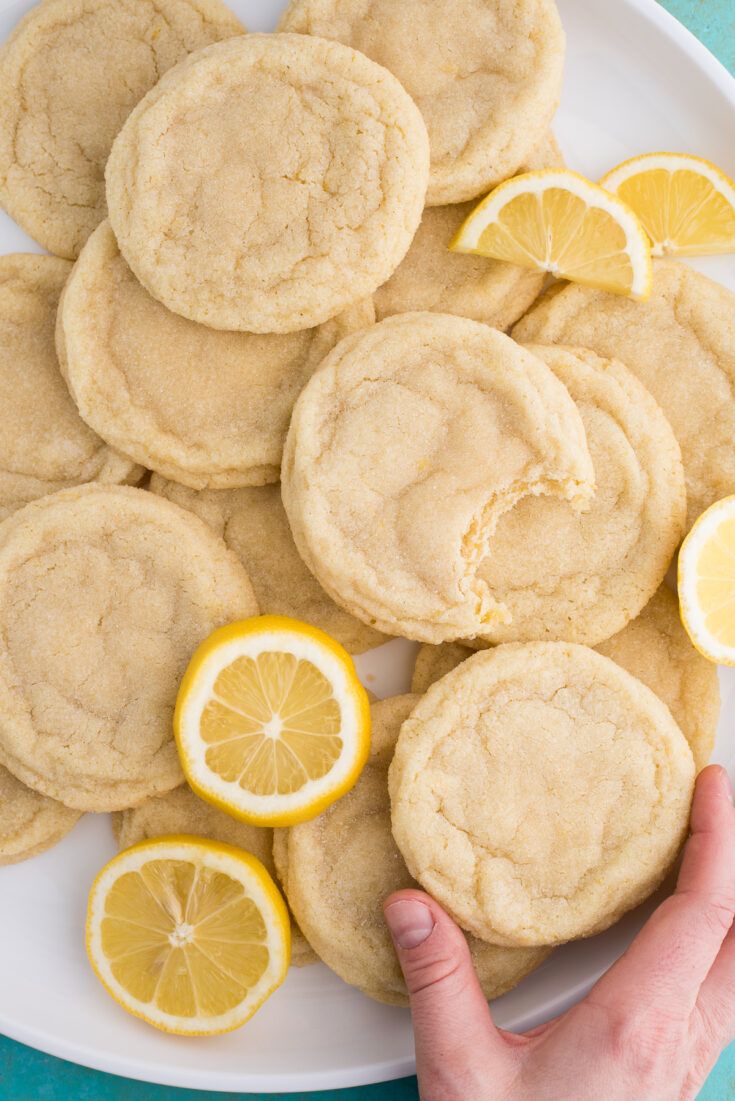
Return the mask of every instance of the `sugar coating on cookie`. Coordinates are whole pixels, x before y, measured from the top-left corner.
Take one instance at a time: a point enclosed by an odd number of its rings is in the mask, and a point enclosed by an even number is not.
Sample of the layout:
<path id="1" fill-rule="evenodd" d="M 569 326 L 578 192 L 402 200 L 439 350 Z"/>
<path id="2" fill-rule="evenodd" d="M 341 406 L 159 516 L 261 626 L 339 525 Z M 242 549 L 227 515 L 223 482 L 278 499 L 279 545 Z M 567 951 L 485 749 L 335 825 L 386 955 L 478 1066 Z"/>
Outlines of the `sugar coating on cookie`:
<path id="1" fill-rule="evenodd" d="M 714 748 L 720 705 L 720 697 L 717 667 L 696 651 L 681 623 L 676 596 L 664 584 L 636 618 L 615 635 L 593 648 L 614 661 L 648 687 L 666 704 L 689 744 L 698 771 L 709 762 Z M 474 649 L 460 643 L 446 643 L 438 645 L 422 645 L 417 655 L 411 683 L 412 692 L 423 694 L 433 684 L 475 653 Z"/>
<path id="2" fill-rule="evenodd" d="M 582 503 L 591 493 L 593 473 L 579 412 L 564 387 L 546 365 L 497 331 L 468 319 L 437 313 L 400 314 L 341 341 L 312 377 L 295 406 L 284 455 L 281 493 L 299 553 L 328 593 L 348 611 L 385 632 L 431 642 L 475 636 L 508 613 L 476 573 L 491 544 L 498 517 L 528 493 L 551 493 Z"/>
<path id="3" fill-rule="evenodd" d="M 406 252 L 420 220 L 428 176 L 428 137 L 418 109 L 395 78 L 386 70 L 345 45 L 301 35 L 247 35 L 201 50 L 165 76 L 132 113 L 114 143 L 106 174 L 110 222 L 127 262 L 150 292 L 176 313 L 218 329 L 287 333 L 319 325 L 370 294 L 389 277 Z"/>
<path id="4" fill-rule="evenodd" d="M 70 831 L 79 818 L 81 814 L 64 806 L 60 803 L 32 790 L 18 780 L 4 767 L 0 766 L 0 866 L 21 861 L 41 853 L 55 844 Z"/>
<path id="5" fill-rule="evenodd" d="M 195 647 L 220 625 L 258 613 L 249 577 L 236 557 L 202 521 L 169 502 L 137 488 L 90 486 L 60 492 L 29 505 L 4 522 L 0 536 L 0 614 L 4 627 L 0 648 L 0 760 L 27 785 L 76 809 L 98 811 L 121 809 L 178 786 L 183 780 L 172 732 L 172 714 L 179 683 Z"/>
<path id="6" fill-rule="evenodd" d="M 336 639 L 349 653 L 358 654 L 386 642 L 386 637 L 345 611 L 330 599 L 301 559 L 294 543 L 282 503 L 279 484 L 223 491 L 211 490 L 195 491 L 153 475 L 150 485 L 152 491 L 195 513 L 219 534 L 240 559 L 249 575 L 262 613 L 286 615 L 314 625 Z"/>
<path id="7" fill-rule="evenodd" d="M 666 706 L 648 688 L 609 659 L 585 647 L 563 643 L 506 644 L 473 656 L 430 688 L 402 727 L 390 775 L 393 834 L 412 874 L 467 929 L 499 945 L 537 945 L 558 943 L 600 932 L 648 896 L 665 877 L 686 835 L 695 771 L 690 748 Z"/>
<path id="8" fill-rule="evenodd" d="M 564 53 L 564 34 L 554 0 L 292 0 L 279 28 L 339 40 L 371 57 L 395 74 L 419 107 L 428 128 L 431 150 L 431 173 L 427 200 L 430 205 L 454 203 L 474 198 L 517 171 L 549 125 L 560 99 Z"/>
<path id="9" fill-rule="evenodd" d="M 620 630 L 640 612 L 661 584 L 686 528 L 686 493 L 679 446 L 661 409 L 638 379 L 617 360 L 603 359 L 586 349 L 530 345 L 527 349 L 544 361 L 568 390 L 581 415 L 595 472 L 595 492 L 587 510 L 581 513 L 563 501 L 549 497 L 524 498 L 498 521 L 488 556 L 479 568 L 479 576 L 510 611 L 510 622 L 492 624 L 483 636 L 488 642 L 565 640 L 593 646 Z"/>
<path id="10" fill-rule="evenodd" d="M 408 253 L 389 280 L 375 292 L 374 301 L 378 321 L 393 314 L 415 310 L 439 311 L 469 317 L 502 330 L 510 328 L 529 307 L 541 291 L 545 278 L 545 274 L 490 258 L 472 256 L 449 251 L 450 241 L 473 208 L 474 202 L 444 206 L 427 207 Z M 563 166 L 565 161 L 553 135 L 549 133 L 527 159 L 521 170 Z"/>
<path id="11" fill-rule="evenodd" d="M 289 906 L 289 912 L 291 919 L 291 928 L 292 940 L 291 944 L 292 962 L 295 966 L 306 966 L 312 963 L 319 962 L 319 957 L 302 931 Z M 272 854 L 278 881 L 285 898 L 285 885 L 288 877 L 287 828 L 274 828 L 273 833 L 273 849 Z"/>
<path id="12" fill-rule="evenodd" d="M 372 755 L 354 789 L 315 819 L 282 832 L 283 881 L 291 906 L 322 960 L 342 978 L 378 1001 L 407 1006 L 407 990 L 383 916 L 382 903 L 392 891 L 417 886 L 397 849 L 391 833 L 387 774 L 400 727 L 418 701 L 418 696 L 404 695 L 372 704 Z M 467 936 L 477 974 L 488 998 L 496 997 L 513 987 L 547 957 L 548 949 L 500 948 Z"/>
<path id="13" fill-rule="evenodd" d="M 34 239 L 60 257 L 75 258 L 92 230 L 105 216 L 104 168 L 113 140 L 132 108 L 165 72 L 192 51 L 244 31 L 242 25 L 220 0 L 42 0 L 25 16 L 0 51 L 0 204 Z"/>
<path id="14" fill-rule="evenodd" d="M 735 450 L 731 444 L 735 435 L 735 294 L 682 263 L 671 260 L 654 261 L 653 295 L 645 302 L 634 302 L 624 297 L 572 284 L 556 285 L 516 326 L 512 336 L 523 342 L 582 345 L 602 356 L 620 359 L 650 391 L 668 419 L 681 448 L 686 478 L 690 524 L 713 502 L 735 492 Z"/>
<path id="15" fill-rule="evenodd" d="M 370 300 L 364 300 L 322 326 L 292 334 L 258 334 L 217 331 L 174 314 L 152 297 L 136 279 L 120 253 L 109 223 L 105 222 L 89 237 L 63 293 L 57 330 L 59 358 L 70 391 L 83 419 L 104 439 L 148 468 L 192 487 L 223 489 L 277 481 L 291 410 L 300 390 L 324 356 L 345 335 L 372 323 L 375 315 Z"/>
<path id="16" fill-rule="evenodd" d="M 706 659 L 694 648 L 681 622 L 676 596 L 666 586 L 662 586 L 637 618 L 624 629 L 596 647 L 598 652 L 612 659 L 647 685 L 667 705 L 690 745 L 697 771 L 705 767 L 710 761 L 714 747 L 720 708 L 720 697 L 717 666 Z"/>
<path id="17" fill-rule="evenodd" d="M 54 345 L 54 329 L 59 298 L 72 266 L 67 261 L 44 255 L 12 254 L 0 257 L 0 391 L 3 413 L 0 429 L 0 520 L 32 500 L 65 487 L 92 481 L 116 483 L 139 480 L 143 472 L 131 460 L 113 451 L 81 421 L 62 377 Z"/>

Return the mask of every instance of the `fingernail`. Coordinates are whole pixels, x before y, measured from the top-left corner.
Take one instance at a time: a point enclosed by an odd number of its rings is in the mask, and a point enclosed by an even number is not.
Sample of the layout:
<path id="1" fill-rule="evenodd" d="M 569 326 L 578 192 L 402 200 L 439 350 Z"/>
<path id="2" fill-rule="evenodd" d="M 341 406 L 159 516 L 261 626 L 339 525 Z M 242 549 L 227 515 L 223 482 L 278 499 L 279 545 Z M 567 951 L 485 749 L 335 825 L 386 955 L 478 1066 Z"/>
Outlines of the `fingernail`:
<path id="1" fill-rule="evenodd" d="M 735 798 L 732 781 L 727 771 L 722 767 L 722 778 L 723 786 L 731 802 L 735 802 Z"/>
<path id="2" fill-rule="evenodd" d="M 385 911 L 386 920 L 392 937 L 398 948 L 405 949 L 415 948 L 424 942 L 434 929 L 435 923 L 431 910 L 423 903 L 417 900 L 404 899 L 390 904 Z"/>

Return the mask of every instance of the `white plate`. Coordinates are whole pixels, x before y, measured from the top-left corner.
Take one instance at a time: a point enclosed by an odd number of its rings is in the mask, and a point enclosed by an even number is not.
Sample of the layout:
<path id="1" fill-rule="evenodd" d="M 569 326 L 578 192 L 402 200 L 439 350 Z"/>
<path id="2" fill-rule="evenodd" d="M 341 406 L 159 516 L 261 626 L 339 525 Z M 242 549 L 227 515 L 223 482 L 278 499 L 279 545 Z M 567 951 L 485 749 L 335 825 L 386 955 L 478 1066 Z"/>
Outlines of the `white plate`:
<path id="1" fill-rule="evenodd" d="M 125 1015 L 102 990 L 86 963 L 82 939 L 86 892 L 98 867 L 115 852 L 107 817 L 87 816 L 61 845 L 37 859 L 0 871 L 0 1029 L 9 1036 L 58 1056 L 116 1074 L 167 1084 L 216 1090 L 267 1092 L 345 1087 L 405 1076 L 414 1071 L 412 1035 L 407 1011 L 380 1006 L 342 983 L 322 965 L 291 972 L 286 983 L 242 1031 L 220 1038 L 199 1040 L 168 1037 Z M 735 82 L 701 45 L 652 0 L 559 0 L 568 40 L 565 92 L 556 127 L 570 165 L 595 178 L 624 158 L 643 151 L 670 149 L 703 154 L 734 174 Z M 573 1003 L 624 948 L 643 918 L 636 913 L 601 937 L 564 948 L 517 989 L 494 1004 L 495 1018 L 507 1028 L 528 1029 Z M 406 690 L 414 646 L 395 640 L 360 661 L 361 672 L 375 693 L 385 696 Z M 735 769 L 735 671 L 722 672 L 723 708 L 716 759 Z M 283 5 L 282 0 L 230 0 L 251 30 L 271 30 Z M 0 211 L 0 252 L 36 248 Z M 724 257 L 695 264 L 735 289 L 735 259 Z M 0 0 L 0 41 L 31 4 Z"/>

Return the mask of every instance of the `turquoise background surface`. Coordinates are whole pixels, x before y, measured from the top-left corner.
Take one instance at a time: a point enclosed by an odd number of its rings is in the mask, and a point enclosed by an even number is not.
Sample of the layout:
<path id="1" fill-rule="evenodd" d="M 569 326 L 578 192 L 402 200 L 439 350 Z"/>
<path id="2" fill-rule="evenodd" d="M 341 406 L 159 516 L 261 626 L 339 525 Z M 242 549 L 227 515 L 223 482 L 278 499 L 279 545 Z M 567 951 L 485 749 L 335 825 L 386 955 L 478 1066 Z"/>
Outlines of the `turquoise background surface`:
<path id="1" fill-rule="evenodd" d="M 237 1101 L 237 1098 L 266 1101 L 270 1095 L 250 1095 L 175 1089 L 136 1082 L 92 1071 L 48 1056 L 0 1036 L 0 1101 L 140 1101 Z M 662 5 L 693 31 L 735 75 L 735 0 L 665 0 Z M 416 1101 L 418 1094 L 415 1077 L 395 1082 L 346 1090 L 279 1095 L 287 1101 Z M 735 1101 L 735 1043 L 723 1054 L 698 1101 Z"/>

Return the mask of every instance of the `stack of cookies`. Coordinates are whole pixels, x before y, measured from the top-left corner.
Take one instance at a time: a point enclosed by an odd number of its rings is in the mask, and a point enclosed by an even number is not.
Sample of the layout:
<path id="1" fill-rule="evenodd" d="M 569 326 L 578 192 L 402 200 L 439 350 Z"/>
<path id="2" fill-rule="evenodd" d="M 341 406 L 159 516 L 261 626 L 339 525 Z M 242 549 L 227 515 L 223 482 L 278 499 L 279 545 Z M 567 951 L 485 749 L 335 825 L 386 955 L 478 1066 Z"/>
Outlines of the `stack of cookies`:
<path id="1" fill-rule="evenodd" d="M 474 200 L 514 173 L 564 163 L 550 128 L 560 93 L 565 39 L 552 0 L 293 0 L 276 35 L 248 34 L 219 0 L 41 0 L 0 50 L 0 204 L 52 255 L 0 257 L 0 382 L 5 398 L 0 467 L 0 864 L 30 856 L 57 842 L 83 812 L 112 812 L 121 847 L 160 833 L 199 833 L 255 852 L 280 879 L 295 918 L 295 963 L 321 958 L 348 982 L 383 1002 L 406 1003 L 406 990 L 382 920 L 381 901 L 391 890 L 419 882 L 463 925 L 487 996 L 502 994 L 543 961 L 554 945 L 601 931 L 650 894 L 669 871 L 685 835 L 695 773 L 711 756 L 719 707 L 716 670 L 691 648 L 664 579 L 682 537 L 705 506 L 735 490 L 734 296 L 683 265 L 661 260 L 646 304 L 568 284 L 545 289 L 538 272 L 446 250 Z M 374 704 L 372 757 L 354 790 L 314 820 L 277 832 L 243 824 L 202 802 L 184 785 L 170 722 L 178 685 L 193 650 L 216 626 L 261 612 L 283 613 L 316 624 L 357 655 L 397 636 L 421 642 L 411 693 Z"/>

